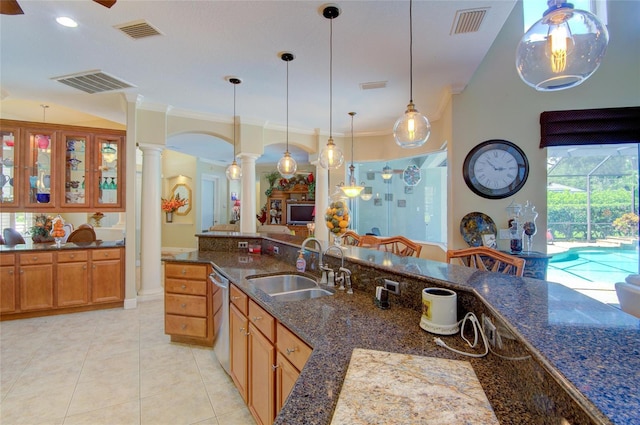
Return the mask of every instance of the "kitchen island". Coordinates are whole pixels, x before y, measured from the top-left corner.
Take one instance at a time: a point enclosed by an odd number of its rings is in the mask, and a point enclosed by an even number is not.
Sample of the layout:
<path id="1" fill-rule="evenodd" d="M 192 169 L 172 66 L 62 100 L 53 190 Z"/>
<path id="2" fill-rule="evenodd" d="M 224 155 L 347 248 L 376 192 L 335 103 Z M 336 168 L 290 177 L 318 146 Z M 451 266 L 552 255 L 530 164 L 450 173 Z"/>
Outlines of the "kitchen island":
<path id="1" fill-rule="evenodd" d="M 640 424 L 640 397 L 635 389 L 640 367 L 640 328 L 638 319 L 556 284 L 535 279 L 510 277 L 422 259 L 396 257 L 388 253 L 353 247 L 344 249 L 346 265 L 352 270 L 355 293 L 351 296 L 339 290 L 335 295 L 306 301 L 278 302 L 247 281 L 248 276 L 296 270 L 293 261 L 300 242 L 290 238 L 270 236 L 262 238 L 262 256 L 228 249 L 251 235 L 204 234 L 200 236 L 200 251 L 167 257 L 165 261 L 207 262 L 215 265 L 240 289 L 312 347 L 313 351 L 281 412 L 276 419 L 277 424 L 330 424 L 354 348 L 470 361 L 500 422 L 504 424 L 543 423 L 601 423 Z M 421 289 L 432 286 L 445 287 L 458 291 L 458 316 L 467 311 L 492 316 L 502 338 L 502 348 L 497 347 L 484 359 L 470 359 L 436 346 L 433 335 L 419 329 Z M 377 309 L 372 301 L 375 278 L 381 276 L 400 281 L 402 293 L 400 297 L 391 296 L 392 307 L 388 310 Z M 467 351 L 458 336 L 442 337 L 449 345 Z M 340 260 L 332 255 L 328 259 L 334 267 Z M 271 255 L 276 245 L 280 254 Z"/>

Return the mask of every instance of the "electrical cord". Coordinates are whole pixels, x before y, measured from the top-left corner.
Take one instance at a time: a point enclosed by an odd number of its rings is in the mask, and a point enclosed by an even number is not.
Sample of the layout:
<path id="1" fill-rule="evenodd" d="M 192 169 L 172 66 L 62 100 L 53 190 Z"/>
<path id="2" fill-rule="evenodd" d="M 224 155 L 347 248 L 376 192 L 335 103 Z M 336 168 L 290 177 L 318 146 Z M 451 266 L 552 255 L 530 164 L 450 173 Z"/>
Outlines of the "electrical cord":
<path id="1" fill-rule="evenodd" d="M 450 347 L 439 337 L 434 338 L 434 340 L 437 345 L 459 354 L 471 357 L 480 358 L 486 356 L 489 351 L 489 345 L 486 337 L 482 329 L 482 327 L 474 313 L 468 312 L 461 321 L 457 322 L 460 326 L 460 334 L 462 338 L 471 348 L 475 348 L 478 344 L 478 333 L 482 338 L 485 348 L 485 352 L 481 354 L 479 353 L 467 353 Z M 472 344 L 465 336 L 464 333 L 465 326 L 467 321 L 470 321 L 474 332 L 474 340 Z"/>

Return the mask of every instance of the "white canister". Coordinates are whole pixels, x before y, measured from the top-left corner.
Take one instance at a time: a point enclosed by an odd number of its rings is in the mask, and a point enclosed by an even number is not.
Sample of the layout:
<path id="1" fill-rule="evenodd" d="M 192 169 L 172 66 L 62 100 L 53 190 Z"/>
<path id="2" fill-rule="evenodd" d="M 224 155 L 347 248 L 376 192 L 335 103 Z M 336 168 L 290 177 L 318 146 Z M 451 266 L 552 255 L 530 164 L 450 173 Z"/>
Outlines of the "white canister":
<path id="1" fill-rule="evenodd" d="M 422 314 L 420 323 L 420 327 L 429 332 L 441 335 L 451 335 L 457 333 L 459 329 L 457 318 L 457 295 L 454 291 L 443 288 L 425 288 L 422 292 Z"/>

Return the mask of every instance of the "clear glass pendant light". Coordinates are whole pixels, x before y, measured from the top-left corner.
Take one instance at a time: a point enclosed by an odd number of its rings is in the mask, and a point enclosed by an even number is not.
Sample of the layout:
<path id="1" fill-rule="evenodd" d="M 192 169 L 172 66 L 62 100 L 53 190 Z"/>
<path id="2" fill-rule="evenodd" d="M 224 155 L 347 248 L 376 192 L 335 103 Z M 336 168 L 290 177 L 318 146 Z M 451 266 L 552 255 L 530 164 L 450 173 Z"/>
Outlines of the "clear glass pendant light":
<path id="1" fill-rule="evenodd" d="M 226 175 L 229 180 L 238 180 L 241 178 L 242 174 L 240 166 L 236 163 L 236 153 L 235 149 L 236 145 L 236 86 L 242 82 L 239 78 L 232 77 L 227 80 L 233 84 L 234 90 L 234 99 L 233 122 L 233 161 L 231 165 L 226 169 Z"/>
<path id="2" fill-rule="evenodd" d="M 330 135 L 327 144 L 320 153 L 319 162 L 322 167 L 329 170 L 338 168 L 344 163 L 344 156 L 340 148 L 336 146 L 332 137 L 332 56 L 333 34 L 332 27 L 333 19 L 337 18 L 340 14 L 340 9 L 333 5 L 328 5 L 323 11 L 323 16 L 330 20 L 330 101 Z"/>
<path id="3" fill-rule="evenodd" d="M 349 186 L 343 185 L 339 187 L 344 193 L 347 196 L 351 198 L 356 197 L 363 191 L 364 187 L 363 185 L 358 186 L 356 182 L 355 175 L 355 168 L 353 163 L 354 151 L 353 121 L 356 112 L 348 112 L 351 117 L 351 165 L 349 166 L 350 174 Z"/>
<path id="4" fill-rule="evenodd" d="M 412 90 L 413 84 L 413 62 L 412 58 L 413 54 L 412 16 L 412 1 L 410 1 L 409 11 L 410 23 L 409 27 L 410 33 L 410 100 L 404 115 L 397 120 L 394 126 L 393 131 L 395 140 L 398 145 L 403 148 L 414 148 L 419 147 L 425 144 L 430 135 L 431 126 L 427 117 L 421 114 L 415 107 L 413 100 Z"/>
<path id="5" fill-rule="evenodd" d="M 289 104 L 289 62 L 294 59 L 294 54 L 287 52 L 281 53 L 281 59 L 286 62 L 287 66 L 286 93 L 286 150 L 283 157 L 278 161 L 277 168 L 282 177 L 288 179 L 294 176 L 297 170 L 297 163 L 291 156 L 288 150 L 289 144 L 289 130 L 288 126 Z"/>
<path id="6" fill-rule="evenodd" d="M 543 15 L 524 35 L 518 45 L 516 53 L 516 69 L 521 79 L 528 85 L 539 91 L 554 91 L 567 89 L 579 85 L 591 76 L 598 68 L 605 54 L 609 38 L 607 29 L 596 16 L 586 11 L 574 9 L 573 4 L 558 0 L 547 0 L 548 8 Z"/>

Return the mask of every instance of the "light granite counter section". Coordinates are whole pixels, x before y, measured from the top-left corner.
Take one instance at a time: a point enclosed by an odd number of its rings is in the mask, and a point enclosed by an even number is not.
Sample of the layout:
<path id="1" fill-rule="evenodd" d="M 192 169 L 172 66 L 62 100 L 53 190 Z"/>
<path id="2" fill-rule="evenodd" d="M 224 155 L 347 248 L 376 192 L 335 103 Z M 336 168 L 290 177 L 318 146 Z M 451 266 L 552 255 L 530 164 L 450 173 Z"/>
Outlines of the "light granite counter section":
<path id="1" fill-rule="evenodd" d="M 332 420 L 331 425 L 414 425 L 418 423 L 432 425 L 474 424 L 490 425 L 499 423 L 470 363 L 465 361 L 383 352 L 356 348 L 353 351 L 344 382 Z"/>

